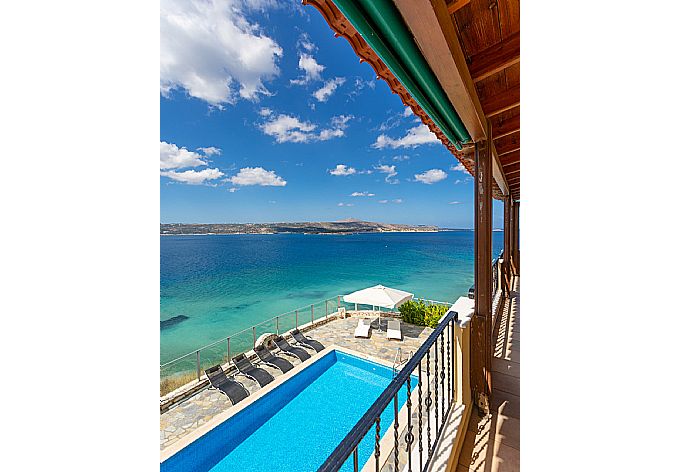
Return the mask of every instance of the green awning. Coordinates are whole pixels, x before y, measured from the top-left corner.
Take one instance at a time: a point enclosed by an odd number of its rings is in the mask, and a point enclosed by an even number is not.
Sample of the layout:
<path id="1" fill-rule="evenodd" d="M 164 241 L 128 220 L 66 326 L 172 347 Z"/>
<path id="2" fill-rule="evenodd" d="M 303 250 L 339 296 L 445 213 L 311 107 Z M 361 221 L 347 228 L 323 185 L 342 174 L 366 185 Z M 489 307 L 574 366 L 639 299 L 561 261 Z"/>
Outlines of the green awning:
<path id="1" fill-rule="evenodd" d="M 434 74 L 419 49 L 399 12 L 391 0 L 332 0 L 335 4 L 425 112 L 449 140 L 459 149 L 462 145 L 471 141 L 471 137 Z"/>

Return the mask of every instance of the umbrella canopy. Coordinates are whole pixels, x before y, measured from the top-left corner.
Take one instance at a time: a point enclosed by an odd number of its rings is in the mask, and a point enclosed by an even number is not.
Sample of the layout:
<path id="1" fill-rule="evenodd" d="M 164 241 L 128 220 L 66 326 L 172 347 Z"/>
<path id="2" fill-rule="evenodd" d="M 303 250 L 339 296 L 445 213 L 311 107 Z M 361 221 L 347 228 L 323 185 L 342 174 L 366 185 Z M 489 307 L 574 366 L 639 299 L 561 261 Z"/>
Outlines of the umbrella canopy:
<path id="1" fill-rule="evenodd" d="M 410 300 L 415 296 L 411 293 L 387 287 L 381 285 L 375 286 L 360 290 L 344 296 L 344 301 L 349 303 L 364 304 L 387 308 L 396 308 L 405 302 Z"/>

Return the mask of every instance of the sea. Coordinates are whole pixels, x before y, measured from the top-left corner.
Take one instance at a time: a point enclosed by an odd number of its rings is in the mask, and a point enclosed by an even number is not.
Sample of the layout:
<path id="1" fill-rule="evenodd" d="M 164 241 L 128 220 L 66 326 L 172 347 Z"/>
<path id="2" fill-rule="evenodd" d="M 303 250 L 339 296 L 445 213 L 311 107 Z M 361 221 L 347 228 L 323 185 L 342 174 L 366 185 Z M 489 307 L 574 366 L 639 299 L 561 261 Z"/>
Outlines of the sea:
<path id="1" fill-rule="evenodd" d="M 280 315 L 277 328 L 282 332 L 294 325 L 296 315 L 300 324 L 310 320 L 312 303 L 317 317 L 326 313 L 325 299 L 330 301 L 329 313 L 337 302 L 337 296 L 378 284 L 412 292 L 416 297 L 449 302 L 466 295 L 473 283 L 474 261 L 474 232 L 463 230 L 423 233 L 379 233 L 336 235 L 298 234 L 260 234 L 160 236 L 160 360 L 162 364 L 264 321 L 264 331 L 276 330 L 275 316 Z M 503 248 L 503 232 L 493 231 L 493 254 L 496 258 Z M 251 328 L 242 335 L 231 339 L 236 348 L 251 342 Z"/>

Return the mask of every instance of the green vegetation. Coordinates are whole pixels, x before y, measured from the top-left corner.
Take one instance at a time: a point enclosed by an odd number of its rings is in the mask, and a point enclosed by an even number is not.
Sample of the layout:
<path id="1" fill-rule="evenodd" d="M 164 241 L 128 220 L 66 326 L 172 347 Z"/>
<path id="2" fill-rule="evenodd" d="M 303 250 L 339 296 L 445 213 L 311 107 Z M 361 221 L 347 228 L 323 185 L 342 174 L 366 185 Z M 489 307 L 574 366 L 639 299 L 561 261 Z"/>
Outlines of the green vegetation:
<path id="1" fill-rule="evenodd" d="M 164 378 L 160 380 L 160 395 L 161 397 L 186 384 L 193 381 L 197 380 L 196 372 L 189 372 L 177 375 Z"/>
<path id="2" fill-rule="evenodd" d="M 438 232 L 439 227 L 423 225 L 418 226 L 370 222 L 355 220 L 345 220 L 347 221 L 327 222 L 268 223 L 246 224 L 160 224 L 160 235 L 203 234 L 272 234 L 277 233 L 332 234 L 372 233 L 389 232 Z"/>
<path id="3" fill-rule="evenodd" d="M 446 312 L 448 308 L 444 305 L 438 304 L 428 304 L 422 301 L 411 300 L 411 301 L 406 302 L 399 307 L 399 311 L 403 321 L 409 323 L 421 326 L 426 326 L 434 328 L 438 325 L 440 319 Z"/>

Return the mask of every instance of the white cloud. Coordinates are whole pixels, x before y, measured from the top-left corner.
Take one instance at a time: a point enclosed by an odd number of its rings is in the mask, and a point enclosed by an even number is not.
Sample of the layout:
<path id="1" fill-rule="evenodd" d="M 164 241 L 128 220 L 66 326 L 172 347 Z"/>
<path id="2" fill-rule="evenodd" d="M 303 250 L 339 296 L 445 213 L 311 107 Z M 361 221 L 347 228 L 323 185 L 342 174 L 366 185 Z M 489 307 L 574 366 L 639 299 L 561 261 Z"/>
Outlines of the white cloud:
<path id="1" fill-rule="evenodd" d="M 375 89 L 375 81 L 371 80 L 367 81 L 360 77 L 355 77 L 352 90 L 348 94 L 349 99 L 353 99 L 357 96 L 360 95 L 365 87 L 369 87 L 371 89 Z"/>
<path id="2" fill-rule="evenodd" d="M 303 122 L 297 117 L 289 115 L 281 114 L 276 117 L 270 117 L 267 121 L 260 125 L 260 129 L 266 134 L 275 138 L 276 142 L 281 143 L 289 142 L 298 143 L 304 143 L 316 141 L 323 141 L 338 137 L 344 136 L 348 121 L 353 117 L 350 115 L 340 115 L 334 116 L 331 120 L 331 128 L 323 129 L 317 132 L 317 126 L 308 122 Z"/>
<path id="3" fill-rule="evenodd" d="M 259 114 L 263 117 L 267 117 L 271 115 L 273 113 L 271 109 L 266 107 L 262 107 L 259 111 Z"/>
<path id="4" fill-rule="evenodd" d="M 317 62 L 315 58 L 310 54 L 302 52 L 298 62 L 298 68 L 304 71 L 304 75 L 296 79 L 291 79 L 290 83 L 294 85 L 305 85 L 312 81 L 319 80 L 325 67 Z"/>
<path id="5" fill-rule="evenodd" d="M 406 155 L 397 155 L 392 158 L 395 161 L 405 161 L 410 159 L 410 156 Z"/>
<path id="6" fill-rule="evenodd" d="M 214 147 L 199 147 L 201 148 L 197 148 L 197 150 L 203 152 L 206 156 L 219 155 L 222 153 L 221 149 Z"/>
<path id="7" fill-rule="evenodd" d="M 379 203 L 384 204 L 392 203 L 395 204 L 400 204 L 404 201 L 402 199 L 398 198 L 399 199 L 385 200 L 379 200 Z"/>
<path id="8" fill-rule="evenodd" d="M 463 202 L 457 201 L 452 201 L 448 203 L 451 205 L 455 205 L 460 204 Z"/>
<path id="9" fill-rule="evenodd" d="M 341 202 L 336 205 L 339 207 L 351 207 L 355 205 L 351 203 L 345 203 Z"/>
<path id="10" fill-rule="evenodd" d="M 326 102 L 339 86 L 343 85 L 345 83 L 346 79 L 342 77 L 338 77 L 326 81 L 323 87 L 315 91 L 312 95 L 320 102 Z"/>
<path id="11" fill-rule="evenodd" d="M 396 165 L 385 165 L 381 165 L 373 167 L 380 172 L 386 174 L 385 181 L 391 184 L 396 184 L 400 182 L 396 179 L 393 178 L 398 174 L 396 170 Z"/>
<path id="12" fill-rule="evenodd" d="M 351 175 L 357 173 L 356 169 L 343 164 L 339 164 L 333 169 L 329 170 L 330 175 L 341 176 Z"/>
<path id="13" fill-rule="evenodd" d="M 419 174 L 415 174 L 415 181 L 421 182 L 425 184 L 432 184 L 438 182 L 447 178 L 448 174 L 440 169 L 431 169 Z"/>
<path id="14" fill-rule="evenodd" d="M 263 186 L 285 186 L 287 182 L 280 176 L 276 175 L 275 171 L 268 171 L 261 167 L 248 167 L 240 169 L 238 173 L 229 179 L 232 184 L 242 186 L 258 185 Z"/>
<path id="15" fill-rule="evenodd" d="M 161 141 L 160 144 L 160 169 L 176 169 L 188 167 L 204 166 L 208 164 L 203 159 L 205 158 L 201 154 L 188 150 L 184 147 L 180 148 L 174 144 Z"/>
<path id="16" fill-rule="evenodd" d="M 406 107 L 404 111 L 403 110 L 403 115 L 404 117 L 408 117 L 413 115 L 413 112 L 411 108 L 410 107 Z"/>
<path id="17" fill-rule="evenodd" d="M 175 181 L 193 185 L 199 185 L 211 180 L 217 179 L 225 175 L 225 174 L 215 167 L 214 169 L 204 169 L 199 171 L 193 170 L 189 170 L 182 172 L 167 171 L 161 172 L 161 175 L 169 178 Z"/>
<path id="18" fill-rule="evenodd" d="M 308 34 L 306 33 L 301 33 L 298 39 L 298 43 L 297 44 L 298 48 L 305 50 L 309 52 L 315 51 L 317 49 L 315 44 L 311 41 Z"/>
<path id="19" fill-rule="evenodd" d="M 396 149 L 402 147 L 404 148 L 415 147 L 422 144 L 437 143 L 441 143 L 432 132 L 423 124 L 420 125 L 409 129 L 407 133 L 404 137 L 398 139 L 394 139 L 384 134 L 378 136 L 375 143 L 371 145 L 375 148 L 382 149 L 388 147 Z"/>
<path id="20" fill-rule="evenodd" d="M 239 190 L 239 188 L 233 187 L 232 187 L 227 190 L 231 193 L 234 193 Z"/>
<path id="21" fill-rule="evenodd" d="M 471 175 L 467 170 L 462 163 L 458 162 L 456 165 L 451 167 L 449 170 L 462 172 L 468 175 Z"/>
<path id="22" fill-rule="evenodd" d="M 376 195 L 374 194 L 366 191 L 364 192 L 354 192 L 349 196 L 356 197 L 372 197 Z"/>
<path id="23" fill-rule="evenodd" d="M 161 0 L 160 21 L 160 92 L 167 97 L 172 89 L 181 88 L 190 95 L 220 108 L 227 103 L 232 104 L 237 101 L 237 96 L 250 100 L 257 100 L 260 94 L 270 94 L 262 81 L 271 79 L 279 74 L 277 61 L 283 54 L 282 48 L 271 38 L 261 33 L 259 26 L 248 21 L 245 10 L 266 8 L 275 5 L 274 1 L 208 0 Z"/>

